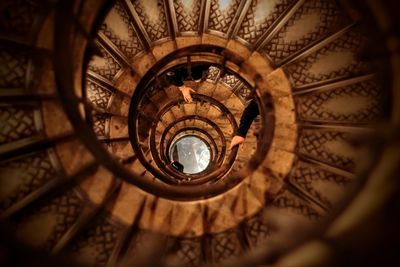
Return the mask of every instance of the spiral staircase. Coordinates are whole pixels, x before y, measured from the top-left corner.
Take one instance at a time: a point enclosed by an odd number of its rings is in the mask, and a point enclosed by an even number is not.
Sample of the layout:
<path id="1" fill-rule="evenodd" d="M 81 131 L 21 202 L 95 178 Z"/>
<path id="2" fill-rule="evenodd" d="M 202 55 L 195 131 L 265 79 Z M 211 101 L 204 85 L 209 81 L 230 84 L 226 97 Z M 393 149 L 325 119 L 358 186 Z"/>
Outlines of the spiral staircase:
<path id="1" fill-rule="evenodd" d="M 127 266 L 255 266 L 277 262 L 289 251 L 306 240 L 322 237 L 324 246 L 345 233 L 354 212 L 346 217 L 346 210 L 381 177 L 394 190 L 397 184 L 391 183 L 398 161 L 398 109 L 394 78 L 390 74 L 395 65 L 383 46 L 377 44 L 380 30 L 370 10 L 380 4 L 349 3 L 337 0 L 171 0 L 65 1 L 7 0 L 0 4 L 0 174 L 0 215 L 3 240 L 1 244 L 0 266 L 19 262 L 23 267 L 37 261 L 43 266 L 75 266 L 86 265 Z M 192 136 L 206 144 L 210 162 L 198 173 L 181 172 L 172 167 L 171 151 L 178 141 Z M 199 64 L 207 65 L 206 77 L 200 82 L 184 81 L 195 90 L 192 103 L 185 102 L 178 88 L 168 83 L 165 73 L 181 67 L 189 69 Z M 256 99 L 260 112 L 250 129 L 243 148 L 228 148 L 248 99 Z M 296 258 L 295 264 L 290 259 L 281 266 L 318 266 L 305 264 Z M 381 195 L 379 190 L 372 201 L 378 204 Z M 327 266 L 332 259 L 327 256 L 320 266 Z M 15 251 L 22 251 L 24 259 L 16 257 Z M 337 243 L 348 249 L 339 237 Z M 365 209 L 371 211 L 374 204 Z"/>

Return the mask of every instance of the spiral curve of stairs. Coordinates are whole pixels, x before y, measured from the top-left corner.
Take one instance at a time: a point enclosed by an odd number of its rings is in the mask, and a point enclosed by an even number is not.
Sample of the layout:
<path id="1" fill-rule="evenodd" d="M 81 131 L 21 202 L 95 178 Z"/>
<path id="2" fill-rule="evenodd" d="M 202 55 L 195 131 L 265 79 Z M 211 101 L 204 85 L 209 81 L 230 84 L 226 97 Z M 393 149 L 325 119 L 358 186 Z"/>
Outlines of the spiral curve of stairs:
<path id="1" fill-rule="evenodd" d="M 53 257 L 66 257 L 75 264 L 109 266 L 216 266 L 233 263 L 240 267 L 274 262 L 307 237 L 336 235 L 341 225 L 329 229 L 361 191 L 376 180 L 374 173 L 389 152 L 395 167 L 399 155 L 389 149 L 396 149 L 398 102 L 387 78 L 391 65 L 386 56 L 376 56 L 384 50 L 375 43 L 379 32 L 376 21 L 370 19 L 367 5 L 337 0 L 178 0 L 56 1 L 8 0 L 0 5 L 0 161 L 0 219 L 25 249 L 35 249 Z M 191 174 L 180 172 L 171 167 L 171 149 L 177 141 L 189 136 L 203 140 L 209 151 L 210 163 L 202 172 Z M 202 82 L 184 81 L 195 90 L 192 103 L 185 102 L 178 88 L 168 83 L 164 74 L 183 66 L 190 69 L 200 63 L 208 67 Z M 228 148 L 249 99 L 256 99 L 260 113 L 252 125 L 242 148 Z"/>

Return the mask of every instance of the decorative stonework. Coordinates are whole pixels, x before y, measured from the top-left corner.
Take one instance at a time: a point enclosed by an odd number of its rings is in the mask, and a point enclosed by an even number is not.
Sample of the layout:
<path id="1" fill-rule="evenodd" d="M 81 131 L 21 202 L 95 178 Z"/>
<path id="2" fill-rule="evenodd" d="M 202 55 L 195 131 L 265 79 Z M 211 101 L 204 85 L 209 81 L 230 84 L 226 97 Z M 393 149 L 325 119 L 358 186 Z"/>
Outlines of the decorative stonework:
<path id="1" fill-rule="evenodd" d="M 178 0 L 174 1 L 174 5 L 179 32 L 198 32 L 199 21 L 201 2 L 200 0 Z"/>
<path id="2" fill-rule="evenodd" d="M 95 132 L 97 136 L 105 136 L 106 134 L 106 118 L 102 116 L 93 116 L 93 122 L 94 122 L 93 126 L 94 132 Z"/>
<path id="3" fill-rule="evenodd" d="M 237 94 L 239 97 L 243 102 L 248 100 L 248 98 L 252 91 L 253 90 L 246 85 L 244 83 L 243 86 L 238 90 Z"/>
<path id="4" fill-rule="evenodd" d="M 89 61 L 88 69 L 103 77 L 109 81 L 111 82 L 113 81 L 115 76 L 121 68 L 121 67 L 117 61 L 103 48 L 99 46 L 100 52 L 101 50 L 102 55 L 101 57 L 97 56 L 94 56 L 90 62 Z"/>
<path id="5" fill-rule="evenodd" d="M 17 233 L 21 235 L 25 234 L 34 236 L 37 231 L 47 232 L 49 234 L 43 237 L 44 242 L 40 244 L 33 244 L 50 251 L 57 243 L 60 239 L 76 221 L 83 208 L 84 204 L 74 191 L 66 191 L 61 196 L 57 196 L 42 204 L 37 208 L 28 212 L 23 215 L 21 220 L 18 224 L 17 229 Z M 36 222 L 40 224 L 40 229 L 34 229 L 32 223 Z M 22 236 L 23 239 L 30 237 L 28 236 Z"/>
<path id="6" fill-rule="evenodd" d="M 339 79 L 364 74 L 368 72 L 367 63 L 359 58 L 359 53 L 365 43 L 366 39 L 361 33 L 353 29 L 336 40 L 328 44 L 319 50 L 304 58 L 288 66 L 286 70 L 290 77 L 292 83 L 294 87 L 309 86 L 318 82 L 322 82 L 332 79 Z"/>
<path id="7" fill-rule="evenodd" d="M 297 111 L 301 119 L 306 120 L 327 121 L 331 121 L 349 123 L 364 123 L 373 122 L 381 116 L 383 108 L 381 102 L 381 90 L 375 81 L 367 81 L 325 91 L 315 92 L 295 98 Z"/>
<path id="8" fill-rule="evenodd" d="M 214 81 L 216 81 L 217 78 L 219 74 L 220 70 L 219 68 L 214 66 L 210 66 L 210 67 L 207 74 L 207 79 Z"/>
<path id="9" fill-rule="evenodd" d="M 112 253 L 117 242 L 117 238 L 121 238 L 122 227 L 115 224 L 105 217 L 103 217 L 92 222 L 92 224 L 88 231 L 79 236 L 70 249 L 70 253 L 79 261 L 85 263 L 94 264 L 102 266 L 106 265 Z"/>
<path id="10" fill-rule="evenodd" d="M 202 263 L 203 258 L 202 251 L 202 238 L 193 238 L 189 239 L 177 238 L 174 242 L 173 247 L 170 252 L 171 258 L 170 260 L 175 264 L 179 266 L 188 266 L 193 267 L 200 266 L 203 262 Z M 168 263 L 168 256 L 167 261 Z"/>
<path id="11" fill-rule="evenodd" d="M 257 214 L 251 218 L 245 221 L 244 224 L 245 233 L 249 242 L 251 247 L 256 247 L 267 242 L 268 237 L 271 235 L 272 229 L 270 225 L 266 222 L 264 220 L 262 217 L 262 212 L 261 214 Z"/>
<path id="12" fill-rule="evenodd" d="M 46 152 L 40 152 L 35 154 L 8 162 L 0 164 L 0 170 L 1 176 L 0 180 L 2 191 L 0 205 L 0 210 L 4 211 L 5 210 L 42 186 L 57 175 L 56 171 L 52 165 L 49 156 Z M 5 190 L 7 190 L 7 195 L 5 191 Z"/>
<path id="13" fill-rule="evenodd" d="M 87 93 L 87 97 L 92 104 L 100 108 L 105 109 L 107 108 L 110 98 L 112 94 L 109 90 L 94 83 L 89 81 L 87 81 L 86 88 Z"/>
<path id="14" fill-rule="evenodd" d="M 251 4 L 247 12 L 240 28 L 237 34 L 237 36 L 251 44 L 254 44 L 261 36 L 272 24 L 281 15 L 290 7 L 294 0 L 252 0 Z"/>
<path id="15" fill-rule="evenodd" d="M 153 42 L 169 36 L 169 35 L 165 13 L 164 0 L 143 0 L 133 1 L 131 0 L 133 5 L 135 8 L 141 22 L 150 38 Z"/>
<path id="16" fill-rule="evenodd" d="M 237 75 L 226 74 L 225 76 L 220 79 L 220 81 L 224 83 L 230 87 L 231 89 L 235 88 L 235 87 L 239 82 L 240 80 L 235 76 Z"/>
<path id="17" fill-rule="evenodd" d="M 208 28 L 210 30 L 218 31 L 222 33 L 227 33 L 230 27 L 233 22 L 234 17 L 239 7 L 241 0 L 233 0 L 229 1 L 221 0 L 211 0 L 209 19 Z"/>
<path id="18" fill-rule="evenodd" d="M 285 189 L 283 189 L 277 196 L 274 201 L 273 204 L 274 206 L 279 208 L 280 209 L 284 209 L 297 214 L 305 217 L 313 221 L 317 220 L 322 217 L 320 213 L 319 213 L 314 209 L 308 203 L 303 200 L 302 200 L 293 194 L 289 191 Z"/>
<path id="19" fill-rule="evenodd" d="M 2 144 L 18 140 L 29 137 L 37 133 L 37 130 L 35 129 L 34 116 L 34 110 L 30 107 L 0 107 L 0 124 L 1 128 L 0 135 L 0 144 Z"/>
<path id="20" fill-rule="evenodd" d="M 217 263 L 238 257 L 242 254 L 244 248 L 242 248 L 237 232 L 234 230 L 229 230 L 219 234 L 214 234 L 211 239 L 211 246 L 212 258 L 215 263 Z"/>
<path id="21" fill-rule="evenodd" d="M 349 144 L 350 137 L 349 133 L 327 130 L 302 130 L 299 137 L 298 146 L 299 153 L 317 160 L 348 171 L 354 171 L 355 165 L 355 153 L 354 148 Z"/>
<path id="22" fill-rule="evenodd" d="M 298 186 L 313 197 L 315 199 L 330 209 L 332 206 L 332 202 L 327 196 L 332 195 L 332 189 L 330 193 L 321 191 L 325 188 L 318 188 L 318 184 L 322 183 L 329 184 L 331 188 L 333 184 L 342 187 L 346 186 L 351 180 L 350 178 L 321 169 L 310 164 L 306 164 L 302 162 L 298 162 L 291 173 L 288 178 L 291 183 Z"/>
<path id="23" fill-rule="evenodd" d="M 28 71 L 28 65 L 30 61 L 29 57 L 21 53 L 17 53 L 13 50 L 7 49 L 0 47 L 0 63 L 1 67 L 0 72 L 0 88 L 26 88 L 26 82 Z"/>
<path id="24" fill-rule="evenodd" d="M 312 43 L 322 38 L 335 29 L 337 29 L 349 21 L 343 14 L 335 1 L 329 0 L 323 0 L 319 1 L 306 1 L 295 13 L 289 20 L 262 49 L 263 53 L 267 54 L 271 60 L 275 63 L 280 61 Z"/>
<path id="25" fill-rule="evenodd" d="M 130 18 L 127 13 L 120 1 L 117 1 L 113 8 L 110 12 L 106 18 L 105 23 L 101 26 L 100 31 L 118 47 L 128 58 L 132 58 L 141 51 L 143 50 L 143 46 L 142 46 L 132 25 Z"/>

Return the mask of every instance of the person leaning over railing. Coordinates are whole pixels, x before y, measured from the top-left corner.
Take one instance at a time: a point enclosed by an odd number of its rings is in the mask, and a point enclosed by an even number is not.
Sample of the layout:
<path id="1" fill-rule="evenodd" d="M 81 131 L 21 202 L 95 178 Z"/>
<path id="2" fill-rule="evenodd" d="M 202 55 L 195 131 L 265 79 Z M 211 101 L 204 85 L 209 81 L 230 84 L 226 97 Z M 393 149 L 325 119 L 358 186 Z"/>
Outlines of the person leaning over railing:
<path id="1" fill-rule="evenodd" d="M 235 136 L 231 139 L 230 149 L 238 145 L 243 146 L 247 133 L 251 125 L 255 118 L 259 115 L 259 111 L 257 103 L 254 98 L 247 102 L 246 106 L 241 117 L 239 126 L 235 133 Z"/>
<path id="2" fill-rule="evenodd" d="M 211 66 L 207 64 L 201 65 L 195 65 L 190 68 L 186 67 L 181 67 L 172 71 L 167 72 L 166 75 L 167 80 L 172 84 L 178 87 L 182 94 L 185 101 L 189 103 L 193 101 L 191 94 L 196 92 L 194 89 L 184 84 L 184 81 L 191 81 L 200 82 L 205 80 L 209 66 Z"/>
<path id="3" fill-rule="evenodd" d="M 179 68 L 175 70 L 167 72 L 166 76 L 168 81 L 174 85 L 178 87 L 182 94 L 185 101 L 191 104 L 192 100 L 191 93 L 195 93 L 194 89 L 184 84 L 184 81 L 190 80 L 194 80 L 199 82 L 204 81 L 207 74 L 208 69 L 210 65 L 198 65 L 190 68 L 184 67 Z M 254 98 L 247 102 L 246 106 L 241 117 L 239 126 L 234 136 L 231 141 L 230 149 L 238 145 L 242 146 L 245 140 L 248 131 L 251 125 L 255 118 L 259 115 L 259 111 L 258 106 Z"/>

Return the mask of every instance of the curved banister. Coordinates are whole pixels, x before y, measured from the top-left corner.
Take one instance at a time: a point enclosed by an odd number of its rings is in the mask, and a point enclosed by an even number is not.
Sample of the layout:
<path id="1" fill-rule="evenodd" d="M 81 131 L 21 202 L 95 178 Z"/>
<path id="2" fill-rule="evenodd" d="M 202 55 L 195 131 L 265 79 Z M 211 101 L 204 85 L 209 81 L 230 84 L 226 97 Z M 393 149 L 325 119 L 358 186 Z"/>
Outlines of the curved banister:
<path id="1" fill-rule="evenodd" d="M 174 125 L 187 120 L 198 120 L 208 124 L 214 129 L 216 130 L 221 140 L 222 145 L 221 150 L 219 154 L 218 160 L 216 162 L 215 166 L 221 165 L 224 158 L 226 154 L 226 143 L 225 138 L 221 130 L 210 120 L 206 118 L 197 116 L 198 115 L 187 115 L 177 120 L 173 123 L 169 125 L 168 125 L 166 129 L 174 127 Z M 168 145 L 166 150 L 165 148 L 164 150 L 163 140 L 166 137 L 164 136 L 161 137 L 160 151 L 162 152 L 164 151 L 168 151 L 169 147 Z M 155 142 L 154 137 L 153 139 L 151 135 L 151 146 L 155 148 Z M 192 178 L 195 177 L 201 176 L 201 174 L 191 174 Z M 165 157 L 164 162 L 165 163 L 169 162 L 168 161 Z M 199 130 L 201 129 L 196 129 Z"/>
<path id="2" fill-rule="evenodd" d="M 91 153 L 96 157 L 99 162 L 108 168 L 121 179 L 132 183 L 143 189 L 147 188 L 156 195 L 182 200 L 212 196 L 230 188 L 257 167 L 257 161 L 261 160 L 266 147 L 257 152 L 248 169 L 234 175 L 227 182 L 216 185 L 202 186 L 201 188 L 155 184 L 125 169 L 123 165 L 117 163 L 96 140 L 96 135 L 92 133 L 91 127 L 87 127 L 86 123 L 79 112 L 79 105 L 80 101 L 73 92 L 81 89 L 74 82 L 76 66 L 81 64 L 80 57 L 74 58 L 77 47 L 73 46 L 75 38 L 81 38 L 82 29 L 74 29 L 77 19 L 74 20 L 73 7 L 74 1 L 62 0 L 57 2 L 55 37 L 55 46 L 54 63 L 56 71 L 56 80 L 63 106 L 77 134 Z M 396 178 L 389 170 L 396 169 L 395 163 L 399 161 L 398 156 L 388 164 L 383 164 L 386 158 L 393 158 L 393 151 L 385 148 L 393 148 L 396 142 L 386 135 L 376 137 L 372 145 L 379 146 L 371 154 L 371 168 L 366 168 L 358 177 L 333 211 L 330 211 L 327 217 L 305 234 L 291 236 L 291 242 L 274 246 L 270 250 L 268 246 L 260 245 L 256 253 L 246 253 L 245 258 L 238 259 L 234 266 L 244 266 L 274 263 L 288 252 L 312 239 L 319 241 L 318 243 L 327 244 L 326 235 L 330 225 L 342 214 L 342 221 L 351 223 L 339 224 L 339 228 L 348 232 L 364 229 L 365 225 L 359 224 L 363 218 L 355 216 L 351 211 L 344 213 L 351 203 L 362 210 L 362 214 L 380 215 L 379 209 L 385 204 L 390 201 L 394 191 L 389 189 L 390 193 L 375 191 L 365 185 L 369 182 L 379 182 L 379 184 L 386 184 Z M 360 199 L 356 199 L 363 188 L 366 194 L 380 193 L 378 201 L 372 210 Z M 330 231 L 329 244 L 336 244 L 336 246 L 325 246 L 322 248 L 328 248 L 342 260 L 344 259 L 340 252 L 340 239 Z M 62 264 L 62 258 L 57 259 L 57 264 Z M 266 111 L 265 106 L 261 105 L 262 112 Z M 14 244 L 15 240 L 9 241 L 7 236 L 7 242 Z M 303 255 L 295 251 L 295 255 Z M 260 142 L 267 142 L 263 138 Z M 265 100 L 260 102 L 265 105 Z M 371 241 L 367 237 L 366 242 Z M 388 225 L 382 224 L 383 227 Z"/>
<path id="3" fill-rule="evenodd" d="M 158 152 L 156 146 L 155 133 L 157 124 L 153 124 L 150 135 L 150 147 L 155 161 L 158 167 L 162 169 L 168 164 L 160 159 L 159 153 L 165 153 L 163 145 L 163 141 L 166 135 L 172 127 L 181 121 L 195 119 L 200 120 L 205 122 L 215 129 L 219 135 L 221 139 L 222 144 L 226 144 L 225 138 L 222 132 L 216 124 L 209 119 L 202 117 L 198 115 L 188 115 L 178 119 L 166 127 L 161 138 L 161 148 Z M 216 100 L 210 97 L 204 95 L 198 94 L 192 94 L 193 101 L 200 101 L 209 103 L 214 106 L 218 108 L 223 114 L 227 116 L 232 128 L 232 132 L 235 132 L 237 128 L 237 124 L 232 112 Z M 162 116 L 172 107 L 184 103 L 184 100 L 180 97 L 170 102 L 161 109 L 155 117 L 155 121 L 159 121 Z M 229 170 L 230 166 L 224 166 L 225 171 L 217 172 L 213 171 L 210 173 L 219 173 L 219 175 L 223 175 Z M 166 170 L 168 175 L 173 175 L 178 176 L 180 180 L 186 178 L 181 175 L 177 175 L 176 173 Z M 219 162 L 225 155 L 226 146 L 221 147 L 223 152 L 221 152 Z M 236 158 L 237 152 L 236 150 L 232 150 L 229 156 L 231 158 Z M 202 179 L 200 180 L 205 181 L 213 179 L 207 175 L 207 179 Z M 195 178 L 201 175 L 189 175 Z M 213 178 L 218 179 L 218 176 Z"/>
<path id="4" fill-rule="evenodd" d="M 77 23 L 73 1 L 60 1 L 57 6 L 55 20 L 54 49 L 54 64 L 57 88 L 61 103 L 77 135 L 98 162 L 110 170 L 116 177 L 133 184 L 144 190 L 165 198 L 184 200 L 203 199 L 217 195 L 232 188 L 250 174 L 262 160 L 268 149 L 270 142 L 268 137 L 261 141 L 263 145 L 250 160 L 249 167 L 229 176 L 220 183 L 204 184 L 200 186 L 184 185 L 175 185 L 164 183 L 155 183 L 151 180 L 129 170 L 113 157 L 108 152 L 98 140 L 96 135 L 82 116 L 80 109 L 80 99 L 74 92 L 81 92 L 85 76 L 76 69 L 85 70 L 86 64 L 84 52 L 89 43 L 93 43 L 91 35 L 82 34 L 82 26 Z M 203 45 L 199 47 L 188 47 L 185 51 L 178 50 L 159 60 L 155 70 L 160 69 L 172 58 L 176 58 L 177 55 L 189 54 L 198 51 L 223 54 L 229 58 L 234 63 L 240 66 L 242 60 L 223 48 L 217 48 L 211 45 Z M 146 73 L 139 83 L 138 88 L 142 88 L 154 75 L 154 70 Z M 260 114 L 266 114 L 266 107 L 262 104 L 264 100 L 260 97 Z M 263 121 L 263 125 L 267 124 L 272 118 L 266 116 Z M 138 99 L 134 97 L 131 102 L 131 106 L 136 104 Z M 157 171 L 155 176 L 166 176 L 162 173 Z M 134 147 L 138 151 L 139 142 Z M 137 114 L 130 119 L 135 119 Z M 133 129 L 129 129 L 131 134 Z"/>
<path id="5" fill-rule="evenodd" d="M 213 147 L 213 157 L 212 155 L 210 164 L 212 164 L 216 165 L 222 162 L 222 157 L 219 157 L 218 160 L 215 160 L 216 157 L 220 152 L 217 144 L 213 138 L 208 132 L 203 129 L 195 127 L 186 127 L 179 130 L 170 137 L 166 145 L 166 147 L 164 150 L 164 144 L 162 147 L 160 146 L 161 153 L 161 157 L 164 162 L 170 162 L 170 161 L 166 155 L 167 155 L 170 150 L 173 141 L 181 134 L 187 132 L 192 132 L 191 136 L 192 135 L 198 136 L 197 135 L 198 133 L 203 134 L 208 139 L 209 145 Z M 161 141 L 161 145 L 165 142 Z"/>

